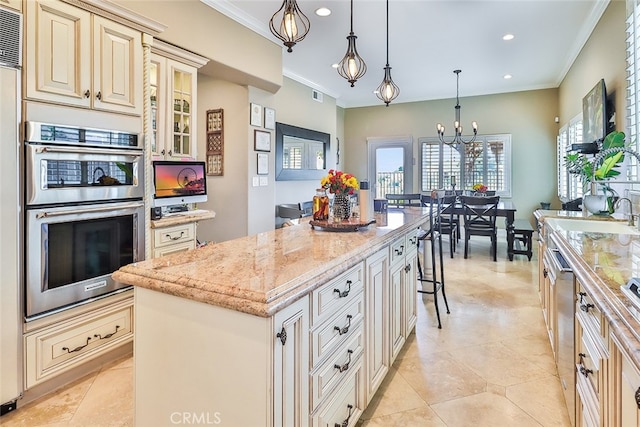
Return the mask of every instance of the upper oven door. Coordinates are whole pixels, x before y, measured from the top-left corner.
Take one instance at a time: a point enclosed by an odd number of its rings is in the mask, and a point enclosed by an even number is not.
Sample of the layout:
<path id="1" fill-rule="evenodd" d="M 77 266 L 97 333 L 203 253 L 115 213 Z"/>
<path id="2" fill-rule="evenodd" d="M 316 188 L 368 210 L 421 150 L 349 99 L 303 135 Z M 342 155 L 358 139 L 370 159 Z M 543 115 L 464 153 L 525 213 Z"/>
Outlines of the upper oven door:
<path id="1" fill-rule="evenodd" d="M 139 150 L 31 144 L 25 144 L 26 156 L 26 205 L 60 204 L 131 199 L 140 199 L 144 197 L 143 160 L 143 152 Z"/>

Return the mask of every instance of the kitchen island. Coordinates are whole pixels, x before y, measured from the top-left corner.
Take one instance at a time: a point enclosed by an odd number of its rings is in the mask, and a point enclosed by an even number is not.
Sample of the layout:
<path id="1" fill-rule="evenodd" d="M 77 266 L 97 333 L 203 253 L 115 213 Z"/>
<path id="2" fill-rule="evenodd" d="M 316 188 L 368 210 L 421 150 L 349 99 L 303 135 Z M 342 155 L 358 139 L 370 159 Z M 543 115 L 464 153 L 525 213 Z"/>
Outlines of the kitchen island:
<path id="1" fill-rule="evenodd" d="M 538 211 L 534 214 L 542 226 L 539 257 L 540 267 L 540 296 L 554 351 L 563 345 L 561 333 L 558 337 L 559 315 L 556 304 L 563 298 L 560 294 L 563 290 L 554 285 L 553 274 L 550 274 L 554 250 L 560 253 L 575 277 L 573 284 L 574 291 L 572 316 L 575 335 L 575 348 L 573 358 L 575 381 L 575 409 L 575 424 L 614 426 L 640 425 L 640 317 L 640 297 L 623 293 L 621 287 L 634 277 L 640 277 L 640 231 L 621 221 L 622 216 L 604 217 L 588 216 L 580 212 Z M 559 371 L 562 364 L 557 359 Z"/>
<path id="2" fill-rule="evenodd" d="M 115 279 L 135 286 L 135 315 L 136 337 L 134 344 L 136 425 L 215 424 L 241 426 L 354 425 L 380 384 L 416 322 L 417 229 L 429 221 L 428 210 L 421 208 L 391 209 L 374 224 L 354 232 L 335 232 L 313 229 L 305 223 L 125 266 L 113 275 Z"/>

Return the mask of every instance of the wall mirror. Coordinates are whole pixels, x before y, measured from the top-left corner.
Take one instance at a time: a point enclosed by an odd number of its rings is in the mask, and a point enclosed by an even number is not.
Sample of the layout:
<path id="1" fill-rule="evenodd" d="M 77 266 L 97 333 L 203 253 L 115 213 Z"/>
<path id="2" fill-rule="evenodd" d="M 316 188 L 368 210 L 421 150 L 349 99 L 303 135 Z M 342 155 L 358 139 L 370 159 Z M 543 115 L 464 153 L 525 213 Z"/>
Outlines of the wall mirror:
<path id="1" fill-rule="evenodd" d="M 330 134 L 280 123 L 276 123 L 275 151 L 276 155 L 276 180 L 309 180 L 320 179 L 327 174 L 327 156 L 330 146 Z"/>

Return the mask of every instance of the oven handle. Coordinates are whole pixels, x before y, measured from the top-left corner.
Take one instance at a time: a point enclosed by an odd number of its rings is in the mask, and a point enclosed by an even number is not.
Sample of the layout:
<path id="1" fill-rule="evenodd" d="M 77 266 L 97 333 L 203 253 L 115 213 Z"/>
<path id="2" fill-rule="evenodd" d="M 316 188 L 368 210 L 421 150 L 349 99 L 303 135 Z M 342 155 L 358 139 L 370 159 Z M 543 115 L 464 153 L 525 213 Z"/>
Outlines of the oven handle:
<path id="1" fill-rule="evenodd" d="M 63 216 L 71 214 L 96 213 L 95 212 L 113 211 L 115 207 L 115 209 L 126 209 L 139 208 L 145 205 L 142 203 L 131 203 L 127 204 L 120 204 L 116 206 L 112 205 L 95 208 L 91 208 L 79 209 L 73 211 L 55 212 L 41 212 L 36 214 L 36 219 L 46 218 L 59 216 Z"/>
<path id="2" fill-rule="evenodd" d="M 50 152 L 53 153 L 55 152 L 60 153 L 69 153 L 104 154 L 109 154 L 122 155 L 134 157 L 140 157 L 144 154 L 142 152 L 126 150 L 102 149 L 97 148 L 85 149 L 72 148 L 56 147 L 45 147 L 39 147 L 34 151 L 38 154 Z"/>

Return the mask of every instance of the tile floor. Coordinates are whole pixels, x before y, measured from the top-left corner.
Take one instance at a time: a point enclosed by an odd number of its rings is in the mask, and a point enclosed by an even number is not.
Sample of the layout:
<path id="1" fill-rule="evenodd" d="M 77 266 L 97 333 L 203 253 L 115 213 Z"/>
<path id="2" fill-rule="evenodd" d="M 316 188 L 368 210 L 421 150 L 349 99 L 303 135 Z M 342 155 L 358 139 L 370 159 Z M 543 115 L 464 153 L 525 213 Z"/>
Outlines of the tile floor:
<path id="1" fill-rule="evenodd" d="M 362 427 L 495 426 L 566 426 L 570 425 L 545 328 L 537 291 L 537 257 L 528 262 L 525 256 L 516 256 L 514 262 L 506 261 L 506 246 L 501 235 L 497 263 L 490 260 L 487 238 L 473 238 L 469 259 L 463 260 L 463 245 L 459 245 L 454 259 L 445 258 L 447 291 L 451 314 L 442 313 L 443 328 L 438 330 L 431 297 L 420 297 L 418 320 L 415 333 L 409 339 L 381 387 L 358 423 Z M 0 418 L 0 425 L 8 427 L 19 426 L 133 426 L 133 367 L 131 358 L 124 358 L 54 393 L 19 409 Z"/>

